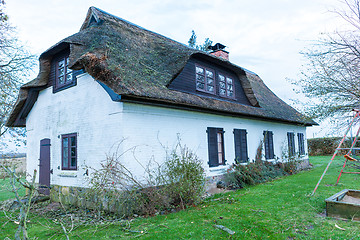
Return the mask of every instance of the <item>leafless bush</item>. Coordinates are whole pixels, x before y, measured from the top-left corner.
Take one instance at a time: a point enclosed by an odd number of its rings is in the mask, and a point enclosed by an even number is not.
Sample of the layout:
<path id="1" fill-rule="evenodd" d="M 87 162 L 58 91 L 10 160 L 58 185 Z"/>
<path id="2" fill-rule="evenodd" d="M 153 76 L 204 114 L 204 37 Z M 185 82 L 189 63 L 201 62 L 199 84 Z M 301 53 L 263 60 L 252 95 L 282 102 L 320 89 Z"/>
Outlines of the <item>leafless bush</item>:
<path id="1" fill-rule="evenodd" d="M 121 162 L 124 153 L 118 154 L 117 151 L 113 154 L 107 156 L 106 160 L 101 163 L 101 168 L 94 171 L 90 179 L 90 187 L 87 192 L 87 200 L 94 203 L 92 206 L 99 210 L 111 211 L 124 216 L 131 216 L 135 214 L 145 214 L 152 215 L 159 211 L 164 211 L 179 207 L 183 208 L 189 204 L 193 204 L 198 202 L 204 190 L 205 177 L 201 162 L 186 146 L 182 146 L 180 143 L 167 156 L 163 164 L 157 164 L 154 160 L 148 161 L 147 165 L 138 164 L 143 168 L 145 173 L 140 180 Z"/>

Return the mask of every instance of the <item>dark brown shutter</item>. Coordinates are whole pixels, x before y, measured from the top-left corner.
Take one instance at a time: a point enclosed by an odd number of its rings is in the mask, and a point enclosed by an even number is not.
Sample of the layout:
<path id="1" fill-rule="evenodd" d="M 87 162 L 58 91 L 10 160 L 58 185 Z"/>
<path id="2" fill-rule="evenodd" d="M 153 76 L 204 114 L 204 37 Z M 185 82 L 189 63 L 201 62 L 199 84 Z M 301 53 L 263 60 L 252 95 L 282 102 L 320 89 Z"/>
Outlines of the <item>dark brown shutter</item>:
<path id="1" fill-rule="evenodd" d="M 305 154 L 304 143 L 304 135 L 303 133 L 299 133 L 297 134 L 298 136 L 299 152 L 300 155 L 304 155 Z"/>
<path id="2" fill-rule="evenodd" d="M 268 131 L 269 143 L 269 157 L 270 159 L 274 159 L 274 152 L 273 137 L 273 133 L 272 131 Z"/>
<path id="3" fill-rule="evenodd" d="M 235 153 L 235 162 L 238 163 L 243 163 L 248 161 L 247 142 L 247 133 L 245 129 L 234 129 L 234 135 Z"/>
<path id="4" fill-rule="evenodd" d="M 287 133 L 288 143 L 288 153 L 290 157 L 294 156 L 295 154 L 295 148 L 294 133 L 290 132 Z"/>
<path id="5" fill-rule="evenodd" d="M 217 133 L 218 129 L 216 128 L 207 127 L 208 143 L 208 149 L 209 161 L 208 163 L 210 167 L 218 166 L 218 156 L 217 137 Z"/>
<path id="6" fill-rule="evenodd" d="M 273 139 L 273 135 L 272 131 L 264 131 L 263 133 L 264 137 L 265 153 L 265 159 L 273 159 L 274 157 L 274 150 Z"/>

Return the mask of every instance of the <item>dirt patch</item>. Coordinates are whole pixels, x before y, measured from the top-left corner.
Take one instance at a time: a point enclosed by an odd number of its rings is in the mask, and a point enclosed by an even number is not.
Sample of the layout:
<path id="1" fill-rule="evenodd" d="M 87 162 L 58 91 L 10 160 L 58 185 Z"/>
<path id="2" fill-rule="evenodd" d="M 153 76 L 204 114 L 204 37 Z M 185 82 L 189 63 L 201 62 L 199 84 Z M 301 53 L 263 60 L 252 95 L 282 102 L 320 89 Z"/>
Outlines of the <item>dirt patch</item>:
<path id="1" fill-rule="evenodd" d="M 355 197 L 347 195 L 345 195 L 341 201 L 342 202 L 350 203 L 352 204 L 356 204 L 360 205 L 360 198 Z"/>

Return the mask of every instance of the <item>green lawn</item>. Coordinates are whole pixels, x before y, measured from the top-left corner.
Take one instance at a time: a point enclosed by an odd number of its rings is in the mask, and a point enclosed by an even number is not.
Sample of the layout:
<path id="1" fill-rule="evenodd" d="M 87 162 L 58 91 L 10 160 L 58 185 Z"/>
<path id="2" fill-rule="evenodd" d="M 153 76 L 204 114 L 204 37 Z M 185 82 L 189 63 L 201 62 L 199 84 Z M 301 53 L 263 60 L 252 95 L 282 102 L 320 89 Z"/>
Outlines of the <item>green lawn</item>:
<path id="1" fill-rule="evenodd" d="M 15 196 L 13 192 L 12 193 L 12 188 L 9 182 L 9 179 L 7 178 L 0 178 L 0 201 L 3 201 L 8 199 L 15 198 Z M 19 192 L 19 193 L 21 196 L 25 195 L 25 191 L 24 188 L 20 187 L 20 184 L 16 184 L 16 187 L 20 189 Z"/>
<path id="2" fill-rule="evenodd" d="M 138 218 L 130 222 L 130 226 L 126 231 L 121 223 L 105 223 L 93 225 L 76 225 L 75 229 L 70 233 L 70 239 L 129 239 L 133 238 L 148 239 L 291 239 L 360 239 L 360 222 L 337 220 L 324 217 L 325 204 L 324 199 L 336 193 L 345 188 L 359 189 L 359 175 L 343 175 L 338 186 L 333 186 L 336 180 L 344 158 L 338 158 L 334 161 L 313 198 L 309 196 L 331 157 L 311 157 L 310 161 L 315 167 L 311 170 L 263 184 L 249 187 L 230 193 L 216 195 L 197 206 L 191 207 L 186 210 L 175 213 L 146 218 Z M 43 239 L 65 239 L 61 226 L 42 217 L 32 214 L 29 225 L 29 237 Z M 0 213 L 0 226 L 1 238 L 7 237 L 12 238 L 17 225 L 12 222 L 8 222 L 3 213 Z M 236 232 L 233 236 L 219 229 L 213 227 L 214 224 L 222 225 Z M 336 228 L 335 224 L 343 229 Z"/>

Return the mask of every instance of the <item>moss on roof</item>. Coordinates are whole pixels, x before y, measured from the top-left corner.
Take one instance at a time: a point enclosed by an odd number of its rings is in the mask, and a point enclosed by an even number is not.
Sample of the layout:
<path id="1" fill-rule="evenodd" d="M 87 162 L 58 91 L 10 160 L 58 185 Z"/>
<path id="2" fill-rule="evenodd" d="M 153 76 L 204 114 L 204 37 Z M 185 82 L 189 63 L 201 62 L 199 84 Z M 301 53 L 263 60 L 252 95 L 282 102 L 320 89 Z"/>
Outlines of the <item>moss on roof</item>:
<path id="1" fill-rule="evenodd" d="M 47 86 L 49 79 L 51 57 L 65 47 L 70 46 L 70 67 L 74 69 L 85 69 L 93 78 L 102 82 L 112 89 L 116 94 L 146 100 L 197 108 L 244 116 L 283 121 L 297 124 L 310 125 L 317 124 L 308 119 L 281 100 L 268 89 L 260 78 L 255 74 L 226 61 L 197 50 L 145 29 L 91 6 L 79 32 L 61 41 L 43 53 L 40 57 L 40 71 L 37 78 L 21 87 L 18 99 L 8 120 L 7 126 L 21 126 L 14 123 L 19 116 L 27 98 L 30 89 L 38 89 Z M 222 65 L 231 69 L 237 73 L 248 99 L 253 106 L 249 106 L 190 94 L 168 89 L 169 84 L 180 72 L 184 67 L 187 61 L 194 55 L 202 55 L 212 59 Z"/>

